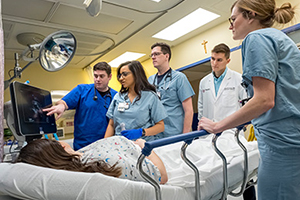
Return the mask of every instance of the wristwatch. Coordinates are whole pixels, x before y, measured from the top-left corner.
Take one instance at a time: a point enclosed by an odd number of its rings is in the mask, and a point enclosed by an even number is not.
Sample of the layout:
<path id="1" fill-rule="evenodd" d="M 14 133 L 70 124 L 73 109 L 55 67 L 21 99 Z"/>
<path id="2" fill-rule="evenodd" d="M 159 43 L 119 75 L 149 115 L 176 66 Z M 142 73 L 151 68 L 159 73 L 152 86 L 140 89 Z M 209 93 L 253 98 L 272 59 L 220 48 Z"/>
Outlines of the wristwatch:
<path id="1" fill-rule="evenodd" d="M 146 133 L 145 129 L 142 129 L 142 137 L 146 135 Z"/>

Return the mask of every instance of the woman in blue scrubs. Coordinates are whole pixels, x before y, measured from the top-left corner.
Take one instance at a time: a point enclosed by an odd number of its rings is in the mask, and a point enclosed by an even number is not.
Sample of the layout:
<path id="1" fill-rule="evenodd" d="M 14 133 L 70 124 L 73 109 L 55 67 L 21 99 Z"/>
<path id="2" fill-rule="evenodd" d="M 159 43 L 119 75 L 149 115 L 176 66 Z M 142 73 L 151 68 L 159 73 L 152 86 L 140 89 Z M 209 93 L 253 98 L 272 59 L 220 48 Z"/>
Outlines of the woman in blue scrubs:
<path id="1" fill-rule="evenodd" d="M 120 65 L 117 71 L 117 76 L 119 81 L 122 85 L 120 92 L 116 94 L 107 112 L 107 116 L 110 120 L 105 134 L 105 138 L 115 135 L 122 135 L 132 140 L 137 139 L 141 137 L 147 141 L 157 139 L 157 134 L 164 131 L 164 123 L 163 121 L 167 116 L 163 106 L 155 92 L 155 87 L 148 82 L 143 67 L 139 61 L 129 61 Z"/>
<path id="2" fill-rule="evenodd" d="M 204 117 L 200 121 L 200 128 L 205 129 L 210 132 L 217 133 L 244 123 L 251 120 L 254 127 L 260 153 L 261 157 L 258 175 L 258 199 L 265 200 L 270 199 L 275 200 L 289 200 L 300 199 L 300 103 L 299 99 L 300 93 L 300 51 L 292 40 L 282 32 L 271 27 L 275 21 L 282 24 L 290 22 L 293 18 L 295 13 L 290 3 L 283 4 L 280 8 L 276 8 L 274 0 L 237 0 L 232 7 L 232 13 L 229 19 L 234 40 L 243 40 L 242 47 L 243 81 L 246 88 L 251 99 L 248 103 L 235 113 L 221 121 L 217 122 L 213 122 Z"/>

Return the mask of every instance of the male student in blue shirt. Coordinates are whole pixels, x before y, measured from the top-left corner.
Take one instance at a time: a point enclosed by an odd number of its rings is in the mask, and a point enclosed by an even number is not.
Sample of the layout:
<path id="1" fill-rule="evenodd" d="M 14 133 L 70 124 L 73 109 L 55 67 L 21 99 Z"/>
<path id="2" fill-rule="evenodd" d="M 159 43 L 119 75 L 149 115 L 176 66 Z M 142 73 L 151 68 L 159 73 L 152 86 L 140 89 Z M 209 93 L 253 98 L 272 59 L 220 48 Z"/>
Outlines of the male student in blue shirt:
<path id="1" fill-rule="evenodd" d="M 170 67 L 169 62 L 171 58 L 171 50 L 169 45 L 165 43 L 156 43 L 151 46 L 151 56 L 153 65 L 158 71 L 156 74 L 149 77 L 148 81 L 156 87 L 157 94 L 161 100 L 162 103 L 166 111 L 167 111 L 168 117 L 164 119 L 165 128 L 163 133 L 158 134 L 157 136 L 162 137 L 167 137 L 179 134 L 184 133 L 190 132 L 193 118 L 193 111 L 192 98 L 195 94 L 186 76 L 182 73 L 174 70 Z"/>
<path id="2" fill-rule="evenodd" d="M 108 123 L 108 119 L 106 115 L 108 108 L 113 98 L 117 92 L 109 87 L 108 88 L 108 84 L 112 76 L 111 71 L 111 67 L 105 62 L 99 62 L 93 67 L 94 79 L 94 84 L 81 84 L 77 86 L 59 101 L 58 101 L 56 105 L 44 110 L 44 111 L 48 112 L 47 115 L 58 114 L 57 119 L 62 116 L 65 110 L 71 109 L 75 109 L 76 111 L 74 118 L 74 141 L 73 145 L 75 150 L 77 150 L 104 137 L 105 133 Z"/>

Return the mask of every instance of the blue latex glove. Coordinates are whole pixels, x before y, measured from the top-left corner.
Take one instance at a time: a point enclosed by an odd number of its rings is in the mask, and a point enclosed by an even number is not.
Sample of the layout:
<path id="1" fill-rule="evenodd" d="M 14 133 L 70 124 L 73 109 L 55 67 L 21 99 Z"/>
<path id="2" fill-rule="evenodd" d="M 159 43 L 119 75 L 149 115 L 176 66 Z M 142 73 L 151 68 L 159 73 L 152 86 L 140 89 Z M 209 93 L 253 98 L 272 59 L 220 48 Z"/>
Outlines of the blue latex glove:
<path id="1" fill-rule="evenodd" d="M 137 129 L 125 130 L 121 131 L 121 133 L 122 135 L 130 140 L 132 140 L 140 138 L 142 135 L 143 129 L 141 128 Z"/>

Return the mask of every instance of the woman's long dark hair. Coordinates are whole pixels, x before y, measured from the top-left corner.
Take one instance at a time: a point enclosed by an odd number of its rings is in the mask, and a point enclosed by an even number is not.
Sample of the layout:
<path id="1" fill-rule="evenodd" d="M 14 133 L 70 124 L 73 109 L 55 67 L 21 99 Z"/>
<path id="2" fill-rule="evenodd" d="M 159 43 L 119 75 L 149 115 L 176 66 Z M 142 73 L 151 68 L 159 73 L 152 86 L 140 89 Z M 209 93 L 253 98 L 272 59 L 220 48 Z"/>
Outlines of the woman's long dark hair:
<path id="1" fill-rule="evenodd" d="M 119 177 L 122 173 L 122 167 L 116 167 L 117 163 L 112 166 L 103 161 L 98 161 L 86 163 L 82 163 L 78 155 L 72 155 L 66 152 L 59 142 L 54 140 L 43 139 L 39 139 L 28 143 L 25 147 L 21 149 L 20 153 L 16 162 L 22 162 L 38 166 L 50 168 L 82 172 L 99 172 L 106 175 L 110 176 Z"/>
<path id="2" fill-rule="evenodd" d="M 133 75 L 135 80 L 135 85 L 134 89 L 136 94 L 137 94 L 137 99 L 138 101 L 141 97 L 141 91 L 151 91 L 156 92 L 156 90 L 155 86 L 154 86 L 148 82 L 145 72 L 142 65 L 139 61 L 128 61 L 124 63 L 123 63 L 118 67 L 117 72 L 117 77 L 119 77 L 121 68 L 125 66 L 128 66 L 129 69 Z M 128 88 L 124 88 L 123 85 L 119 93 L 123 93 L 128 92 Z"/>

